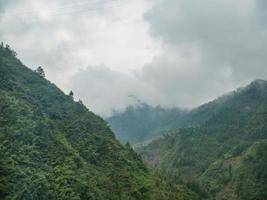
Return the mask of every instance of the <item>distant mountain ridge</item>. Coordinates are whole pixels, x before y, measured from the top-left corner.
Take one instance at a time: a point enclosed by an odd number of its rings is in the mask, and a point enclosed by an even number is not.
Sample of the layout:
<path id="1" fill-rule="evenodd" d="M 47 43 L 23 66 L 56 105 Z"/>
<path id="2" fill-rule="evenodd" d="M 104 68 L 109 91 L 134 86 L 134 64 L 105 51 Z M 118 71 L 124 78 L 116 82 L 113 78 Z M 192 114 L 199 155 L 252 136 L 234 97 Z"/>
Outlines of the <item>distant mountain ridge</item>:
<path id="1" fill-rule="evenodd" d="M 255 80 L 250 84 L 246 87 L 241 87 L 234 91 L 221 96 L 214 100 L 191 110 L 187 110 L 178 108 L 165 108 L 158 106 L 154 107 L 144 103 L 134 106 L 128 106 L 124 112 L 116 112 L 110 117 L 106 119 L 110 125 L 111 128 L 118 138 L 118 139 L 124 143 L 128 141 L 133 144 L 145 142 L 157 137 L 162 136 L 166 131 L 171 130 L 175 128 L 181 128 L 194 126 L 199 125 L 204 123 L 225 107 L 224 103 L 235 97 L 238 94 L 242 94 L 242 92 L 255 88 L 259 90 L 266 90 L 266 80 Z"/>
<path id="2" fill-rule="evenodd" d="M 249 90 L 253 89 L 258 90 L 262 92 L 266 92 L 263 90 L 266 90 L 267 81 L 263 80 L 256 80 L 252 82 L 248 85 L 249 86 L 239 88 L 234 91 L 221 96 L 218 98 L 208 103 L 202 105 L 190 111 L 179 123 L 179 127 L 184 127 L 197 125 L 201 124 L 205 122 L 214 115 L 226 106 L 230 106 L 225 103 L 229 102 L 238 95 L 242 95 L 242 93 L 246 92 Z"/>
<path id="3" fill-rule="evenodd" d="M 172 108 L 168 109 L 158 106 L 154 107 L 144 103 L 139 104 L 134 106 L 128 106 L 124 112 L 116 112 L 110 117 L 106 119 L 110 125 L 111 128 L 118 138 L 122 143 L 129 142 L 133 144 L 154 138 L 161 135 L 161 131 L 164 131 L 168 129 L 175 128 L 178 120 L 179 122 L 183 116 L 188 112 L 178 108 Z"/>

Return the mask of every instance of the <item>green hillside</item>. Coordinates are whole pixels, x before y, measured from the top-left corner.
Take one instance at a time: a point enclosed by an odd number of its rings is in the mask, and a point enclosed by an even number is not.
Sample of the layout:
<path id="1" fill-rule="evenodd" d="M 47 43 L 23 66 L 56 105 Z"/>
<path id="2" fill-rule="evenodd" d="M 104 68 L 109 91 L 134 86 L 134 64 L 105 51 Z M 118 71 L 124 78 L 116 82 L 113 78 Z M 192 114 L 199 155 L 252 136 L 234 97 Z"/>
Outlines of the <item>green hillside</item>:
<path id="1" fill-rule="evenodd" d="M 27 68 L 16 58 L 16 53 L 8 47 L 1 46 L 0 51 L 0 199 L 27 200 L 57 199 L 68 200 L 84 199 L 109 200 L 176 199 L 197 199 L 197 195 L 191 192 L 184 187 L 177 185 L 170 186 L 166 180 L 152 175 L 148 169 L 143 163 L 140 156 L 136 154 L 129 145 L 121 145 L 116 139 L 104 120 L 92 113 L 80 102 L 75 102 L 72 96 L 66 95 L 54 85 L 45 79 L 42 75 Z"/>
<path id="2" fill-rule="evenodd" d="M 267 82 L 262 80 L 258 80 L 245 87 L 194 110 L 187 115 L 184 126 L 189 128 L 182 128 L 175 130 L 170 134 L 166 134 L 165 137 L 154 141 L 144 148 L 139 149 L 144 159 L 157 169 L 173 176 L 177 176 L 181 182 L 186 184 L 196 191 L 203 194 L 204 199 L 208 198 L 213 199 L 245 199 L 258 200 L 267 198 L 266 185 L 267 187 L 266 164 L 267 153 L 266 150 L 267 128 Z"/>

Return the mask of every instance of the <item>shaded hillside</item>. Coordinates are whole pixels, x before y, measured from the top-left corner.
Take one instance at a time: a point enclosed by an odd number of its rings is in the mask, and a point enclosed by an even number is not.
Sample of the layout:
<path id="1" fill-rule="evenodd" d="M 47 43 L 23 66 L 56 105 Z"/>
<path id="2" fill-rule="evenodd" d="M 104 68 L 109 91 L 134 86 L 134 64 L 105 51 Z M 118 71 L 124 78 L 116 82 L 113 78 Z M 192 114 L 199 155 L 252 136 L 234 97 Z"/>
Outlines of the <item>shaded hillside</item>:
<path id="1" fill-rule="evenodd" d="M 112 199 L 116 200 L 139 199 L 197 199 L 196 195 L 184 187 L 178 185 L 172 188 L 165 181 L 151 175 L 139 156 L 132 149 L 129 145 L 123 146 L 116 139 L 104 120 L 95 115 L 80 103 L 74 102 L 72 96 L 67 96 L 54 85 L 49 82 L 37 73 L 27 68 L 16 58 L 16 54 L 8 47 L 0 47 L 0 199 L 65 199 L 91 199 L 101 200 Z"/>
<path id="2" fill-rule="evenodd" d="M 144 159 L 148 161 L 151 165 L 170 174 L 177 176 L 184 182 L 196 188 L 206 191 L 211 199 L 266 199 L 267 195 L 266 188 L 267 184 L 266 169 L 266 159 L 267 155 L 266 150 L 267 128 L 267 81 L 257 80 L 246 87 L 238 90 L 223 98 L 202 106 L 189 114 L 196 117 L 190 121 L 202 120 L 188 128 L 181 128 L 173 131 L 173 133 L 153 142 L 147 146 L 139 150 L 142 154 Z"/>
<path id="3" fill-rule="evenodd" d="M 186 113 L 186 111 L 179 109 L 175 108 L 171 109 L 166 109 L 159 107 L 153 107 L 146 104 L 140 104 L 136 106 L 129 106 L 124 112 L 120 113 L 113 113 L 115 114 L 107 119 L 108 123 L 110 124 L 111 128 L 114 132 L 120 141 L 124 142 L 124 143 L 128 141 L 132 143 L 132 144 L 145 141 L 157 136 L 161 135 L 161 131 L 176 127 L 177 124 Z"/>

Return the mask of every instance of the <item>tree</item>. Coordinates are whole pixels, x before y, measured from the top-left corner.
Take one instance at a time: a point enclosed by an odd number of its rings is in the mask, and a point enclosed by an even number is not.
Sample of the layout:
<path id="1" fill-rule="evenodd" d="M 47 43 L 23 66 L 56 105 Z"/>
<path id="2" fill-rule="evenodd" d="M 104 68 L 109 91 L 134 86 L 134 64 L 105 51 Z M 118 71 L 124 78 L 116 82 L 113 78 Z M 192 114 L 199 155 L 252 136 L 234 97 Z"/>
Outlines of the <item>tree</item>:
<path id="1" fill-rule="evenodd" d="M 125 145 L 126 148 L 131 149 L 132 148 L 129 142 L 127 140 L 127 143 Z"/>
<path id="2" fill-rule="evenodd" d="M 78 103 L 82 105 L 83 105 L 83 103 L 81 99 L 79 99 Z"/>
<path id="3" fill-rule="evenodd" d="M 74 93 L 72 92 L 74 91 L 70 91 L 69 94 L 69 96 L 73 98 Z"/>
<path id="4" fill-rule="evenodd" d="M 7 49 L 9 52 L 11 48 L 10 47 L 7 43 L 5 46 L 6 51 Z"/>
<path id="5" fill-rule="evenodd" d="M 17 53 L 13 50 L 11 48 L 7 43 L 5 46 L 5 50 L 9 53 L 13 55 L 15 58 L 17 55 Z M 2 47 L 3 43 L 1 43 L 1 44 L 1 49 L 3 46 Z"/>
<path id="6" fill-rule="evenodd" d="M 44 78 L 45 77 L 45 73 L 42 67 L 40 65 L 35 71 L 38 75 Z"/>

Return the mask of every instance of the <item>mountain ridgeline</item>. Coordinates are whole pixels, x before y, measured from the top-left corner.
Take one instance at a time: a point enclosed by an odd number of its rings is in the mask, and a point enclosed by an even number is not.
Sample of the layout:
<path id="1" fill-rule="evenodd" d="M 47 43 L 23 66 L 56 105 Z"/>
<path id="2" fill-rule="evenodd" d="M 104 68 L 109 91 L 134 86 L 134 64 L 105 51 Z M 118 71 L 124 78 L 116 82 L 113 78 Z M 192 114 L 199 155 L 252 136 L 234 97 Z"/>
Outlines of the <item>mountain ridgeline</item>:
<path id="1" fill-rule="evenodd" d="M 166 109 L 159 106 L 155 107 L 142 103 L 135 106 L 128 106 L 124 112 L 116 112 L 110 117 L 106 119 L 110 125 L 112 129 L 120 141 L 124 143 L 129 142 L 133 144 L 151 139 L 162 135 L 161 131 L 165 131 L 165 130 L 174 128 L 177 126 L 177 122 L 181 121 L 181 120 L 188 111 L 176 108 L 170 109 Z"/>
<path id="2" fill-rule="evenodd" d="M 129 142 L 133 144 L 146 144 L 153 140 L 162 136 L 168 134 L 177 128 L 193 127 L 207 122 L 216 115 L 220 112 L 224 111 L 224 108 L 228 109 L 227 105 L 229 102 L 239 104 L 232 99 L 240 94 L 241 96 L 243 91 L 249 88 L 259 89 L 264 90 L 265 84 L 266 86 L 266 81 L 262 80 L 256 80 L 250 84 L 250 86 L 244 88 L 240 88 L 235 91 L 229 93 L 220 97 L 215 100 L 208 103 L 202 105 L 196 108 L 191 110 L 187 110 L 178 108 L 163 108 L 159 106 L 154 107 L 147 104 L 143 103 L 133 106 L 128 106 L 125 111 L 121 112 L 114 112 L 114 114 L 106 119 L 114 133 L 115 133 L 119 140 L 124 143 Z M 249 101 L 256 97 L 252 96 L 244 97 L 245 98 L 253 98 L 247 100 Z"/>
<path id="3" fill-rule="evenodd" d="M 128 145 L 123 145 L 119 143 L 105 121 L 91 112 L 80 102 L 74 102 L 72 95 L 66 95 L 53 84 L 44 78 L 44 73 L 40 74 L 27 68 L 16 58 L 16 54 L 7 46 L 1 46 L 0 51 L 0 199 L 27 200 L 45 200 L 49 199 L 74 200 L 86 199 L 95 200 L 116 200 L 183 199 L 197 199 L 197 195 L 183 186 L 168 184 L 163 178 L 154 176 L 142 161 L 140 156 Z"/>
<path id="4" fill-rule="evenodd" d="M 161 173 L 164 173 L 170 177 L 174 177 L 179 182 L 186 185 L 201 195 L 203 199 L 230 200 L 256 200 L 267 199 L 267 92 L 267 82 L 262 80 L 257 80 L 245 87 L 237 90 L 214 101 L 199 107 L 188 113 L 179 125 L 181 128 L 173 130 L 171 134 L 167 134 L 162 138 L 155 140 L 146 146 L 137 150 L 149 164 Z"/>

